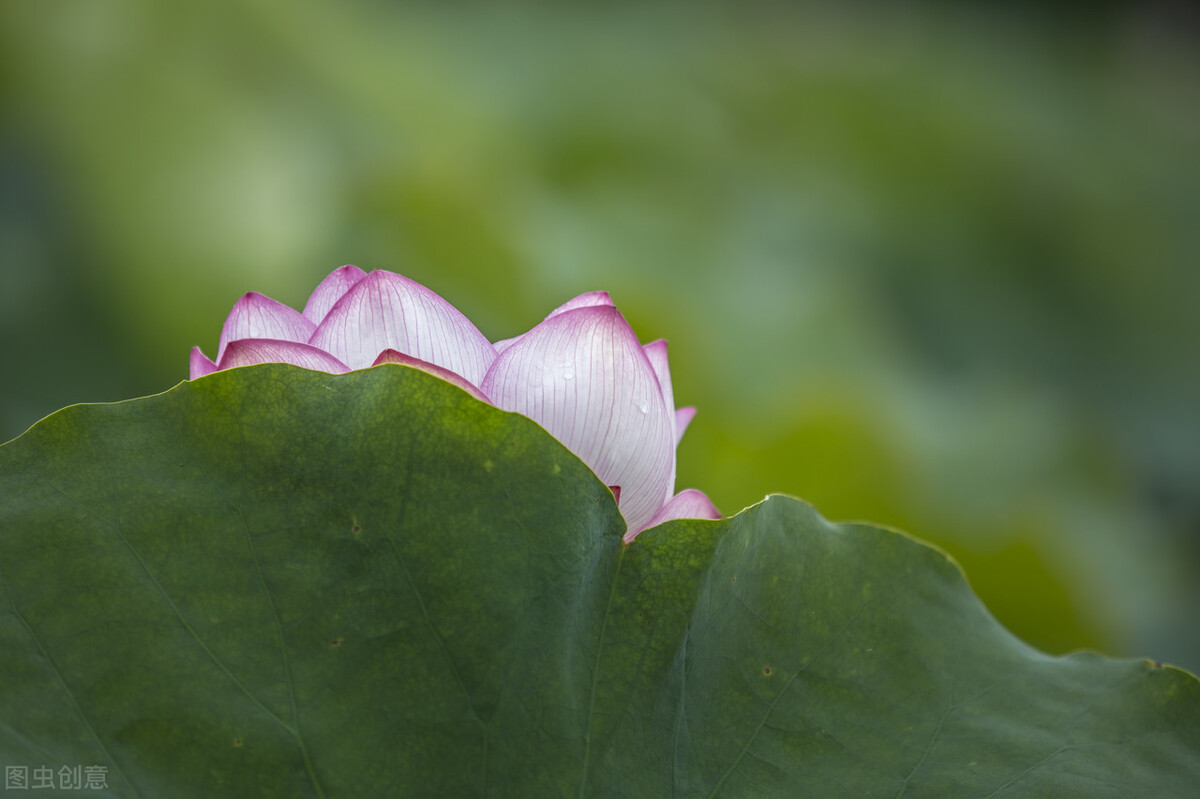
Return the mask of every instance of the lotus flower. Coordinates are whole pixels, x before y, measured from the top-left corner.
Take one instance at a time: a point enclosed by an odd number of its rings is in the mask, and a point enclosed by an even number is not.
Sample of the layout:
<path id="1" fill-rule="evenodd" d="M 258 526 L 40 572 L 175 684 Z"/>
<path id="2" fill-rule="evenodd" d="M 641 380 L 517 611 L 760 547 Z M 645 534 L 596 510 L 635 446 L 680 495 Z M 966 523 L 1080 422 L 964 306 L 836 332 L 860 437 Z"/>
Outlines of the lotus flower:
<path id="1" fill-rule="evenodd" d="M 225 368 L 277 361 L 335 374 L 389 362 L 405 364 L 433 373 L 482 400 L 533 419 L 582 459 L 614 492 L 627 526 L 626 543 L 645 529 L 675 518 L 720 518 L 705 494 L 691 488 L 674 495 L 676 445 L 695 413 L 694 407 L 675 409 L 665 340 L 642 345 L 606 292 L 588 292 L 564 304 L 524 335 L 491 344 L 464 315 L 428 288 L 400 275 L 379 269 L 368 274 L 353 265 L 335 270 L 317 286 L 301 313 L 254 291 L 243 296 L 234 306 L 222 329 L 215 362 L 193 347 L 190 366 L 191 380 Z"/>

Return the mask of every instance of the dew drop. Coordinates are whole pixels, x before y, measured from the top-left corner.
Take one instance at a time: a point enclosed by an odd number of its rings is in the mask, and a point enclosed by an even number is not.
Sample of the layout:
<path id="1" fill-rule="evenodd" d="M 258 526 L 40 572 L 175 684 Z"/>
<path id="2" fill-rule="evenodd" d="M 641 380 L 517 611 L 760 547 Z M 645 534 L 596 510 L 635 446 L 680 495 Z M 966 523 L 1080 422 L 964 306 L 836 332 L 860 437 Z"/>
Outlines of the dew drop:
<path id="1" fill-rule="evenodd" d="M 638 408 L 642 414 L 648 414 L 649 409 L 649 405 L 648 401 L 643 399 L 638 401 Z"/>

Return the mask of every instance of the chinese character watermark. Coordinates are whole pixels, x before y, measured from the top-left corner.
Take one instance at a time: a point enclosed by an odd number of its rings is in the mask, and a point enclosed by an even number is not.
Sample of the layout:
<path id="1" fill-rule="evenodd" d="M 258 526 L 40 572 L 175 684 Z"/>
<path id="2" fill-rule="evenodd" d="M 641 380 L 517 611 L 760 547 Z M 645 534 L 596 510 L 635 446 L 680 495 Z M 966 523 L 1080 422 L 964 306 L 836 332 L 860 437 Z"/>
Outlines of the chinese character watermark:
<path id="1" fill-rule="evenodd" d="M 59 784 L 60 789 L 82 789 L 82 765 L 77 765 L 70 767 L 65 765 L 58 770 Z"/>
<path id="2" fill-rule="evenodd" d="M 49 767 L 43 765 L 33 769 L 33 780 L 31 785 L 31 789 L 54 789 L 54 771 Z"/>
<path id="3" fill-rule="evenodd" d="M 42 790 L 46 789 L 73 790 L 100 790 L 107 789 L 107 766 L 78 764 L 71 766 L 64 765 L 56 771 L 52 767 L 42 764 L 32 768 L 28 765 L 5 765 L 5 790 Z"/>
<path id="4" fill-rule="evenodd" d="M 5 768 L 5 789 L 26 789 L 29 787 L 28 778 L 28 766 L 22 765 L 20 766 L 12 765 Z"/>

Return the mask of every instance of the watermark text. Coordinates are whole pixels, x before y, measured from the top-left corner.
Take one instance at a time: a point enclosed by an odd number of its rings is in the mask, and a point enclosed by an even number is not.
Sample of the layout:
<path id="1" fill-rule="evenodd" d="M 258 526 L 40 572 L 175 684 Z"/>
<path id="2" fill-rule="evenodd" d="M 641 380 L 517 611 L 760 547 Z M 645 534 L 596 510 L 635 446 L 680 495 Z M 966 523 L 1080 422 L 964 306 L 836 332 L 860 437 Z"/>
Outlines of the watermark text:
<path id="1" fill-rule="evenodd" d="M 70 790 L 100 790 L 107 789 L 107 766 L 95 765 L 85 765 L 63 766 L 57 769 L 44 765 L 37 766 L 21 765 L 5 765 L 4 786 L 5 790 L 42 790 L 49 789 Z"/>

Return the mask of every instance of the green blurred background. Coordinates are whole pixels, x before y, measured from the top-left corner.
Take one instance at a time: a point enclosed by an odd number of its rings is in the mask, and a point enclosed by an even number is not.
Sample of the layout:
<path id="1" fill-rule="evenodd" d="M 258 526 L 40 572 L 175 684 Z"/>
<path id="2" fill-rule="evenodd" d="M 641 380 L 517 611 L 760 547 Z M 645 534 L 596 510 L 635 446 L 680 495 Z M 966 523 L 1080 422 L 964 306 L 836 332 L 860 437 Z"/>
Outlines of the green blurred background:
<path id="1" fill-rule="evenodd" d="M 159 393 L 185 377 L 192 344 L 214 354 L 219 328 L 234 299 L 251 288 L 298 307 L 321 276 L 343 263 L 402 272 L 441 293 L 495 340 L 522 332 L 569 296 L 607 288 L 643 339 L 670 338 L 677 400 L 701 409 L 680 449 L 680 486 L 702 487 L 727 514 L 778 490 L 810 500 L 830 519 L 866 519 L 904 528 L 951 551 L 997 617 L 1023 638 L 1053 654 L 1082 647 L 1200 667 L 1200 134 L 1200 62 L 1196 22 L 1165 6 L 1100 4 L 1085 16 L 1027 5 L 688 4 L 396 6 L 374 2 L 4 2 L 0 10 L 0 440 L 13 437 L 58 406 Z"/>

